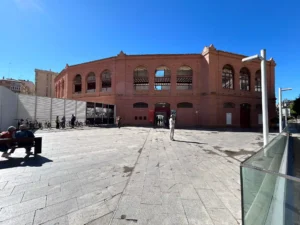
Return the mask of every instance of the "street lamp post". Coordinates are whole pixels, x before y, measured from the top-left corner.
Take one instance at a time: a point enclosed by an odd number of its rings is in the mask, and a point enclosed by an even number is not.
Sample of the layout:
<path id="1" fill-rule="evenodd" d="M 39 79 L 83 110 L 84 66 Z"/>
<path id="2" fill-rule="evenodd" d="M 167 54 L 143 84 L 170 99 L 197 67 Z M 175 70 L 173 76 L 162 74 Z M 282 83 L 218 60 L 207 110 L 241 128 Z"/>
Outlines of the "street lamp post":
<path id="1" fill-rule="evenodd" d="M 282 91 L 288 91 L 293 89 L 291 88 L 279 88 L 279 108 L 278 106 L 279 110 L 279 133 L 281 133 L 283 128 L 282 125 Z"/>
<path id="2" fill-rule="evenodd" d="M 261 73 L 262 91 L 262 109 L 263 135 L 264 145 L 265 147 L 268 143 L 269 130 L 268 119 L 268 100 L 267 85 L 266 66 L 266 51 L 267 50 L 263 49 L 260 51 L 260 55 L 255 55 L 248 57 L 242 59 L 242 62 L 246 62 L 251 61 L 256 59 L 260 59 L 261 61 Z"/>
<path id="3" fill-rule="evenodd" d="M 285 109 L 285 127 L 287 127 L 288 121 L 287 117 L 288 117 L 287 103 L 285 101 L 284 105 Z"/>

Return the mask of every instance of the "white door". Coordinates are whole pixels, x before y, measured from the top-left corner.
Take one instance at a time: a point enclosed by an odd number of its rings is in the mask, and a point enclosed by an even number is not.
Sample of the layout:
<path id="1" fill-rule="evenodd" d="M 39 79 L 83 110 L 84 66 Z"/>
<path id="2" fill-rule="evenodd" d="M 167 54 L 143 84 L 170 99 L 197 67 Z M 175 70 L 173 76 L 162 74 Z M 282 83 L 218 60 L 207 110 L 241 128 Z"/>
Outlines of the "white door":
<path id="1" fill-rule="evenodd" d="M 226 125 L 232 125 L 232 113 L 226 113 Z"/>

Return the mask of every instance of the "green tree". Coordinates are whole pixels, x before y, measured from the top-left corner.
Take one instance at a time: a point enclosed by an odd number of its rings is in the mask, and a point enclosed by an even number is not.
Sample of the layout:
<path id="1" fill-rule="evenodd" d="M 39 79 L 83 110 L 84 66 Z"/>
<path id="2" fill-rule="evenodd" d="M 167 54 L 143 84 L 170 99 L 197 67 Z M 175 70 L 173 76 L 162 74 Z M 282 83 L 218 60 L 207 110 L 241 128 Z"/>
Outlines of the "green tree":
<path id="1" fill-rule="evenodd" d="M 291 108 L 296 115 L 300 115 L 300 94 L 299 97 L 295 99 L 292 105 L 292 108 Z"/>
<path id="2" fill-rule="evenodd" d="M 295 116 L 297 116 L 297 114 L 293 108 L 294 107 L 294 103 L 295 102 L 291 103 L 289 107 L 290 109 L 291 116 L 297 117 Z"/>

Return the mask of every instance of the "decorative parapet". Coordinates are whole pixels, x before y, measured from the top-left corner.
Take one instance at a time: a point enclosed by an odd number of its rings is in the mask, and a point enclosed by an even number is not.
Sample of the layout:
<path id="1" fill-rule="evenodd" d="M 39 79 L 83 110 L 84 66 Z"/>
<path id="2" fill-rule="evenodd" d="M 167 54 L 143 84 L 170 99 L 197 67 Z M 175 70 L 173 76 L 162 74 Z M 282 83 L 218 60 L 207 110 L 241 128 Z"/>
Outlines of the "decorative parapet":
<path id="1" fill-rule="evenodd" d="M 208 54 L 208 53 L 217 51 L 213 44 L 211 44 L 211 45 L 207 47 L 208 46 L 205 46 L 201 54 L 204 55 Z"/>

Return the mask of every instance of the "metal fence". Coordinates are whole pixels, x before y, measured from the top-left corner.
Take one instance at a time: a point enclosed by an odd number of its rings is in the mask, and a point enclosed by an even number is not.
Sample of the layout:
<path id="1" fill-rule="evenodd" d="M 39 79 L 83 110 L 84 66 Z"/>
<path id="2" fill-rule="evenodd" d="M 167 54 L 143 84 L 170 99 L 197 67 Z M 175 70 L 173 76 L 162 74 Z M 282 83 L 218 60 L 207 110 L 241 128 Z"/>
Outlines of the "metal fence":
<path id="1" fill-rule="evenodd" d="M 53 128 L 55 125 L 56 117 L 59 116 L 60 121 L 63 116 L 65 116 L 67 124 L 71 119 L 73 113 L 75 115 L 78 122 L 87 123 L 87 125 L 93 125 L 102 124 L 106 125 L 110 124 L 114 124 L 116 112 L 116 106 L 107 104 L 63 99 L 17 94 L 4 87 L 0 86 L 0 131 L 5 130 L 10 126 L 18 126 L 18 121 L 22 119 L 26 121 L 27 120 L 32 122 L 36 121 L 44 126 L 45 122 L 49 122 Z"/>
<path id="2" fill-rule="evenodd" d="M 20 120 L 20 119 L 40 122 L 44 124 L 46 122 L 50 122 L 52 126 L 55 126 L 56 115 L 61 119 L 64 115 L 66 117 L 66 121 L 70 121 L 73 113 L 79 122 L 86 122 L 86 102 L 82 101 L 78 101 L 65 99 L 51 98 L 47 97 L 33 96 L 18 94 L 17 109 L 17 116 L 16 120 Z"/>

